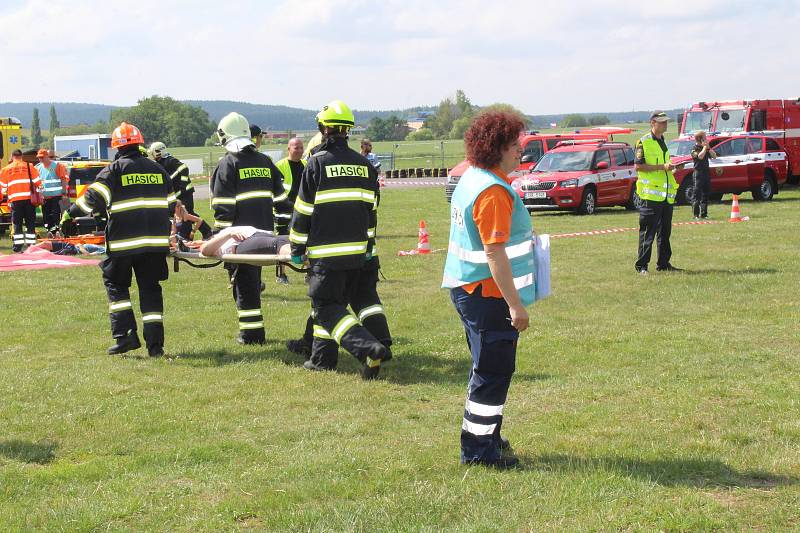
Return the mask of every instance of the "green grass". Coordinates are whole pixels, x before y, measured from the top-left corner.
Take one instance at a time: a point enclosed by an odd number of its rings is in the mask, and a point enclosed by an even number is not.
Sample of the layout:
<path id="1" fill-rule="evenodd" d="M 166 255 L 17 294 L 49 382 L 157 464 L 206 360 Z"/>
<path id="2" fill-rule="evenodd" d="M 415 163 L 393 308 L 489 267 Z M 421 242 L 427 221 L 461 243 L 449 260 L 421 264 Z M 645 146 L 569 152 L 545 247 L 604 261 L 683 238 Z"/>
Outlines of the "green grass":
<path id="1" fill-rule="evenodd" d="M 442 189 L 389 189 L 384 194 L 378 238 L 386 281 L 379 286 L 396 340 L 394 360 L 386 365 L 381 382 L 362 383 L 354 360 L 344 353 L 336 373 L 307 373 L 283 347 L 283 339 L 298 336 L 309 308 L 300 276 L 294 275 L 288 288 L 274 284 L 270 268 L 264 271 L 268 345 L 260 349 L 235 345 L 236 316 L 223 271 L 182 268 L 164 284 L 167 351 L 174 360 L 105 356 L 109 340 L 105 297 L 98 268 L 0 273 L 3 345 L 0 349 L 0 523 L 3 531 L 378 531 L 797 530 L 800 526 L 800 336 L 800 267 L 797 262 L 800 191 L 787 189 L 771 203 L 741 201 L 748 223 L 677 227 L 673 233 L 674 262 L 687 273 L 634 275 L 637 232 L 553 240 L 553 297 L 532 307 L 532 328 L 523 335 L 503 426 L 525 468 L 510 473 L 458 466 L 458 440 L 469 359 L 460 323 L 440 282 L 444 255 L 398 258 L 395 251 L 415 247 L 418 220 L 427 220 L 433 248 L 445 248 L 449 219 Z M 637 225 L 637 214 L 615 207 L 584 218 L 567 213 L 535 214 L 536 231 L 554 233 Z M 716 203 L 709 211 L 714 220 L 726 219 L 730 206 Z M 679 207 L 675 221 L 690 220 L 689 207 Z"/>

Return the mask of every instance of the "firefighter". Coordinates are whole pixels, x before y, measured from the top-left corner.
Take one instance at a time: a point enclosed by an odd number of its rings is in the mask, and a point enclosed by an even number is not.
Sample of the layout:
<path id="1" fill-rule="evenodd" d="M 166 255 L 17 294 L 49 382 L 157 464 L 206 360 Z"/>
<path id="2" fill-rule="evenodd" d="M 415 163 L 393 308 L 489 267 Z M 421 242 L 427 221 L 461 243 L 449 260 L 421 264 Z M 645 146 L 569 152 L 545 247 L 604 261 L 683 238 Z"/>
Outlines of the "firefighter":
<path id="1" fill-rule="evenodd" d="M 308 370 L 333 370 L 337 364 L 337 350 L 329 348 L 335 344 L 343 347 L 362 363 L 361 375 L 365 380 L 377 377 L 382 360 L 390 359 L 390 351 L 346 307 L 356 304 L 362 272 L 373 248 L 374 240 L 370 230 L 375 227 L 378 174 L 365 158 L 347 146 L 347 133 L 354 124 L 353 113 L 344 102 L 337 100 L 325 106 L 317 115 L 318 126 L 324 140 L 311 154 L 301 180 L 290 230 L 293 263 L 301 264 L 303 255 L 307 255 L 310 265 L 308 293 L 311 299 L 315 322 L 311 358 L 303 364 Z"/>
<path id="2" fill-rule="evenodd" d="M 36 215 L 36 208 L 31 202 L 31 193 L 35 190 L 42 191 L 42 183 L 36 168 L 23 160 L 21 150 L 17 149 L 12 152 L 11 163 L 0 171 L 0 196 L 4 197 L 10 205 L 13 226 L 12 243 L 12 250 L 16 253 L 22 252 L 29 246 L 36 244 L 36 233 L 35 229 Z"/>
<path id="3" fill-rule="evenodd" d="M 166 145 L 162 142 L 153 142 L 147 150 L 147 154 L 164 168 L 170 176 L 170 179 L 177 198 L 191 215 L 198 216 L 194 209 L 194 188 L 189 177 L 189 171 L 188 166 L 167 152 Z M 198 228 L 204 239 L 210 238 L 212 232 L 210 227 L 204 220 Z"/>
<path id="4" fill-rule="evenodd" d="M 303 143 L 301 139 L 295 137 L 289 140 L 287 147 L 288 156 L 276 162 L 276 167 L 281 171 L 281 177 L 284 188 L 289 194 L 285 201 L 274 204 L 275 227 L 276 235 L 288 235 L 294 203 L 297 196 L 301 177 L 307 163 L 303 157 Z M 283 265 L 277 265 L 276 270 L 276 279 L 279 283 L 288 284 L 288 279 L 285 273 Z"/>
<path id="5" fill-rule="evenodd" d="M 42 206 L 43 223 L 48 232 L 52 234 L 56 231 L 61 217 L 61 201 L 67 194 L 69 180 L 67 170 L 62 164 L 52 160 L 50 153 L 47 149 L 39 149 L 36 155 L 40 162 L 35 166 L 42 181 L 44 202 Z"/>
<path id="6" fill-rule="evenodd" d="M 257 151 L 251 136 L 247 119 L 238 113 L 230 113 L 221 120 L 216 131 L 226 152 L 213 172 L 211 179 L 212 205 L 216 231 L 235 225 L 252 227 L 274 233 L 273 203 L 282 201 L 287 197 L 279 177 L 279 171 L 269 157 Z M 261 267 L 244 264 L 226 265 L 232 281 L 233 296 L 237 306 L 240 331 L 236 341 L 241 344 L 263 344 L 265 337 L 264 322 L 261 310 Z"/>
<path id="7" fill-rule="evenodd" d="M 160 282 L 168 279 L 167 255 L 169 251 L 170 221 L 175 205 L 175 198 L 169 176 L 163 167 L 145 157 L 138 148 L 145 142 L 141 133 L 134 125 L 123 122 L 112 133 L 112 147 L 118 150 L 114 161 L 101 171 L 86 191 L 62 216 L 62 224 L 72 218 L 96 213 L 107 214 L 106 237 L 107 258 L 100 265 L 108 296 L 111 330 L 116 343 L 107 350 L 109 354 L 121 354 L 141 347 L 129 292 L 133 272 L 138 286 L 144 337 L 149 355 L 154 358 L 163 355 L 164 336 L 163 319 L 163 300 Z"/>

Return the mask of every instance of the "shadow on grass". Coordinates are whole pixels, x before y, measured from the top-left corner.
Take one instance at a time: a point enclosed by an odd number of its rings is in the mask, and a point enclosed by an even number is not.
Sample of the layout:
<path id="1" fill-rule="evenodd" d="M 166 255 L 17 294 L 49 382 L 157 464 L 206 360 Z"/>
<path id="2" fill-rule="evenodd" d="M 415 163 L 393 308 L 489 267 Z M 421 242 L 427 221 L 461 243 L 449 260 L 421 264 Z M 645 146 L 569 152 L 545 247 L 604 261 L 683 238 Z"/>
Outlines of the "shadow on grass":
<path id="1" fill-rule="evenodd" d="M 756 268 L 750 269 L 744 268 L 746 269 L 702 269 L 692 270 L 688 269 L 676 274 L 697 275 L 719 275 L 726 276 L 752 275 L 775 274 L 779 274 L 778 270 L 770 268 Z"/>
<path id="2" fill-rule="evenodd" d="M 296 360 L 286 349 L 284 340 L 272 340 L 268 339 L 263 346 L 244 347 L 239 350 L 229 350 L 224 347 L 220 348 L 188 351 L 176 351 L 170 350 L 167 355 L 181 360 L 192 361 L 206 361 L 216 366 L 269 359 L 282 360 Z"/>
<path id="3" fill-rule="evenodd" d="M 7 440 L 5 441 L 0 441 L 0 455 L 14 460 L 22 461 L 27 463 L 46 464 L 52 461 L 55 457 L 55 451 L 59 445 L 51 441 L 42 441 L 37 443 L 21 440 Z"/>
<path id="4" fill-rule="evenodd" d="M 527 458 L 524 462 L 525 468 L 557 472 L 584 472 L 589 473 L 597 471 L 610 472 L 666 486 L 746 488 L 770 489 L 774 487 L 797 484 L 799 480 L 795 477 L 775 474 L 757 470 L 739 471 L 718 460 L 669 458 L 650 460 L 622 457 L 580 457 L 558 454 Z"/>

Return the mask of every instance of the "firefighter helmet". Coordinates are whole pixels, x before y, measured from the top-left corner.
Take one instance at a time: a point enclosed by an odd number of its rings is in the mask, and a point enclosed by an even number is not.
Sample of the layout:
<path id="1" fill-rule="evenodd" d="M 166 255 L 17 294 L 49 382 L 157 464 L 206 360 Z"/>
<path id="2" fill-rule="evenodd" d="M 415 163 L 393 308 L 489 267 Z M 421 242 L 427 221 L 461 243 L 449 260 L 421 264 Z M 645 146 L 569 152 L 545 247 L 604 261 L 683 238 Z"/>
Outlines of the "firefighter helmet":
<path id="1" fill-rule="evenodd" d="M 139 145 L 144 144 L 144 139 L 139 129 L 134 125 L 123 122 L 113 131 L 111 146 L 116 149 L 131 145 Z"/>
<path id="2" fill-rule="evenodd" d="M 250 131 L 249 124 L 246 118 L 237 112 L 231 112 L 220 120 L 216 133 L 222 145 L 230 152 L 238 152 L 246 146 L 254 144 L 250 136 Z"/>
<path id="3" fill-rule="evenodd" d="M 153 142 L 147 151 L 149 156 L 155 159 L 158 159 L 166 154 L 166 145 L 162 142 Z"/>
<path id="4" fill-rule="evenodd" d="M 323 126 L 339 126 L 349 128 L 354 126 L 354 115 L 350 108 L 341 100 L 334 100 L 322 108 L 316 117 L 319 124 Z"/>

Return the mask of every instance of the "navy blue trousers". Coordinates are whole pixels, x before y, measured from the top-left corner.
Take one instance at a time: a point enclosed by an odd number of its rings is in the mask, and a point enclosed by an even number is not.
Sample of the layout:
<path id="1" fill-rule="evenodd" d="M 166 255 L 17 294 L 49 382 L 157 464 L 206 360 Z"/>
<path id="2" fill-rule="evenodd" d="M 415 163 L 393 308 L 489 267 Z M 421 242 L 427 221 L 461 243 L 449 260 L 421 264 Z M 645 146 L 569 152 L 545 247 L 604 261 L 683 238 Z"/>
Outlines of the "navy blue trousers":
<path id="1" fill-rule="evenodd" d="M 494 462 L 500 458 L 500 433 L 503 420 L 503 409 L 515 367 L 516 350 L 519 333 L 511 324 L 509 307 L 503 298 L 482 297 L 480 287 L 470 294 L 461 288 L 451 289 L 451 298 L 463 323 L 473 363 L 469 373 L 467 395 L 461 434 L 461 460 Z"/>

